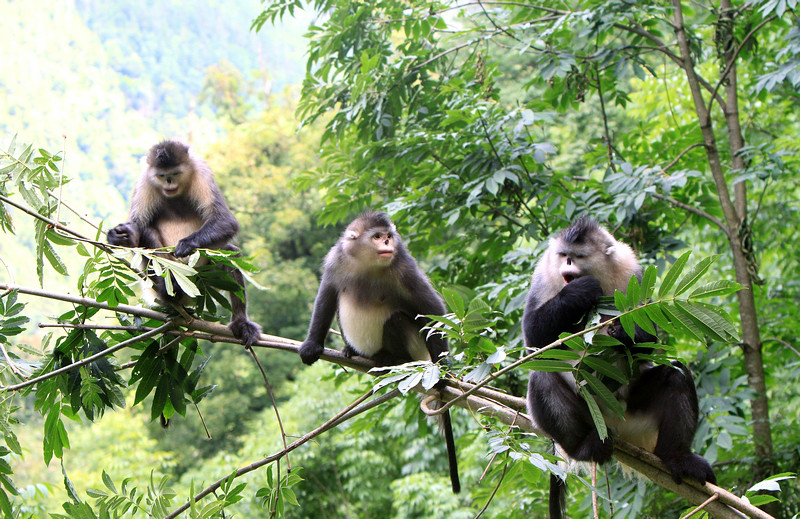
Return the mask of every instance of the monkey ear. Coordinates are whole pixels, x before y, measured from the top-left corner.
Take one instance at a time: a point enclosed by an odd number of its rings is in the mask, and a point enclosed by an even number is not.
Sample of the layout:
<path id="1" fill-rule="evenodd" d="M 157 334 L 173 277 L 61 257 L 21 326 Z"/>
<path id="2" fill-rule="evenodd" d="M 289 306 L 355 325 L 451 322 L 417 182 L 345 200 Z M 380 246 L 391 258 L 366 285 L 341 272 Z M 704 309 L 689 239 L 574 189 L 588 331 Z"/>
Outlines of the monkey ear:
<path id="1" fill-rule="evenodd" d="M 606 248 L 605 253 L 608 256 L 612 255 L 615 251 L 617 246 L 613 245 Z"/>
<path id="2" fill-rule="evenodd" d="M 359 235 L 356 231 L 350 230 L 346 230 L 343 236 L 347 239 L 353 240 L 357 239 Z"/>

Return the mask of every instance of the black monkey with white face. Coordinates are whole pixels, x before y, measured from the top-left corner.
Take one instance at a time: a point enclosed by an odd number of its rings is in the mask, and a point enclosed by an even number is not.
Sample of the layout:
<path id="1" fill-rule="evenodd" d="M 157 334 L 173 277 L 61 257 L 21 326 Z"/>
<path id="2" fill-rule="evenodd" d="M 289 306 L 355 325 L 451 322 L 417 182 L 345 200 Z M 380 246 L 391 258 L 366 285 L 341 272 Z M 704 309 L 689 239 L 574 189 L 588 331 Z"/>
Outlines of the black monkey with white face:
<path id="1" fill-rule="evenodd" d="M 327 254 L 307 336 L 298 351 L 303 362 L 310 365 L 318 360 L 323 351 L 323 344 L 335 314 L 346 345 L 342 352 L 349 357 L 356 354 L 372 359 L 380 366 L 395 365 L 417 360 L 439 361 L 448 348 L 446 339 L 436 333 L 423 337 L 420 330 L 430 322 L 419 315 L 443 315 L 446 311 L 444 303 L 414 259 L 407 251 L 393 224 L 385 213 L 364 213 L 349 224 L 340 238 Z M 442 426 L 447 445 L 453 491 L 458 493 L 460 489 L 450 416 L 446 411 L 442 415 Z"/>
<path id="2" fill-rule="evenodd" d="M 552 239 L 534 271 L 523 317 L 524 340 L 528 348 L 537 349 L 554 342 L 562 332 L 576 332 L 584 328 L 589 314 L 601 296 L 611 296 L 617 288 L 624 292 L 631 277 L 641 280 L 642 273 L 636 255 L 629 246 L 614 239 L 610 233 L 591 219 L 581 218 Z M 611 413 L 603 414 L 608 427 L 615 436 L 654 453 L 663 461 L 678 483 L 685 477 L 715 483 L 715 476 L 709 462 L 690 451 L 697 424 L 699 411 L 695 387 L 690 371 L 680 362 L 657 366 L 642 361 L 637 363 L 631 381 L 614 392 L 625 408 L 624 420 Z M 577 392 L 575 380 L 571 374 L 531 371 L 528 389 L 528 409 L 536 424 L 550 436 L 568 456 L 576 460 L 604 463 L 611 459 L 613 448 L 611 437 L 601 441 L 586 403 Z M 637 346 L 657 339 L 637 326 L 633 340 L 618 324 L 613 322 L 604 330 L 633 351 L 650 351 L 653 346 Z M 566 489 L 561 479 L 551 474 L 550 519 L 560 518 Z"/>
<path id="3" fill-rule="evenodd" d="M 190 153 L 188 146 L 178 141 L 167 140 L 154 145 L 146 155 L 146 163 L 134 189 L 128 222 L 117 225 L 106 234 L 109 244 L 130 247 L 157 248 L 175 246 L 174 256 L 178 258 L 189 256 L 198 248 L 220 249 L 238 252 L 238 248 L 230 243 L 239 230 L 239 224 L 229 209 L 214 179 L 213 174 L 204 161 Z M 247 318 L 246 301 L 231 293 L 232 320 L 229 327 L 234 336 L 243 340 L 248 347 L 260 338 L 261 328 Z M 168 295 L 164 277 L 152 275 L 150 279 L 159 298 L 171 302 L 179 302 L 184 294 L 176 287 L 176 295 Z M 230 273 L 236 282 L 244 288 L 244 278 L 241 272 L 235 269 Z"/>

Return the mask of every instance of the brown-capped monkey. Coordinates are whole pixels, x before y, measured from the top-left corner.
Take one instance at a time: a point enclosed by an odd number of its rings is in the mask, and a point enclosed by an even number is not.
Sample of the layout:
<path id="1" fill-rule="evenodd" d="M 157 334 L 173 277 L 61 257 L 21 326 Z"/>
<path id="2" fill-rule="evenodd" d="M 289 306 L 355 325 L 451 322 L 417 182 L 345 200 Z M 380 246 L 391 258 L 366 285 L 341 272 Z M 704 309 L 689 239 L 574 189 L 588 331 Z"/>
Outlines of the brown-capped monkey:
<path id="1" fill-rule="evenodd" d="M 318 360 L 323 351 L 323 344 L 335 314 L 346 345 L 342 352 L 348 357 L 357 354 L 372 359 L 380 366 L 395 365 L 416 360 L 430 360 L 436 363 L 448 349 L 446 339 L 438 334 L 422 335 L 421 329 L 430 322 L 419 315 L 443 315 L 446 311 L 444 303 L 414 259 L 407 251 L 393 224 L 384 212 L 369 212 L 363 214 L 350 223 L 325 258 L 322 278 L 315 301 L 307 337 L 298 350 L 303 362 L 310 365 Z M 442 428 L 446 440 L 452 488 L 455 493 L 460 491 L 454 443 L 449 411 L 442 415 Z"/>
<path id="2" fill-rule="evenodd" d="M 166 140 L 155 145 L 149 150 L 143 170 L 137 181 L 132 198 L 128 222 L 117 225 L 106 234 L 110 244 L 128 247 L 157 248 L 175 246 L 174 256 L 178 258 L 189 256 L 198 248 L 220 249 L 238 252 L 238 248 L 230 243 L 239 230 L 239 224 L 229 209 L 214 179 L 212 172 L 203 160 L 191 153 L 188 146 L 178 141 Z M 246 301 L 231 293 L 232 319 L 228 328 L 249 347 L 260 338 L 261 328 L 246 316 Z M 180 301 L 183 295 L 178 287 L 174 296 L 167 293 L 164 277 L 152 275 L 150 279 L 159 298 L 165 301 Z M 235 268 L 231 273 L 244 292 L 244 276 Z"/>
<path id="3" fill-rule="evenodd" d="M 534 271 L 523 317 L 524 340 L 527 347 L 537 349 L 554 342 L 562 332 L 576 332 L 584 328 L 589 314 L 601 296 L 611 296 L 616 289 L 625 292 L 632 276 L 641 281 L 642 271 L 635 254 L 629 246 L 617 240 L 593 219 L 581 218 L 552 239 Z M 697 425 L 699 412 L 696 391 L 691 373 L 681 362 L 674 361 L 669 365 L 653 366 L 650 362 L 637 361 L 631 381 L 614 392 L 625 408 L 624 420 L 610 413 L 604 415 L 608 427 L 615 436 L 654 453 L 663 461 L 677 482 L 688 476 L 702 482 L 715 482 L 714 472 L 706 460 L 690 451 Z M 611 459 L 613 448 L 611 437 L 601 441 L 586 403 L 578 393 L 575 380 L 569 373 L 531 371 L 527 398 L 529 412 L 537 424 L 573 459 L 603 463 Z M 656 338 L 637 326 L 633 339 L 615 321 L 604 330 L 632 353 L 652 351 Z M 550 475 L 550 519 L 562 518 L 566 487 L 559 477 Z"/>

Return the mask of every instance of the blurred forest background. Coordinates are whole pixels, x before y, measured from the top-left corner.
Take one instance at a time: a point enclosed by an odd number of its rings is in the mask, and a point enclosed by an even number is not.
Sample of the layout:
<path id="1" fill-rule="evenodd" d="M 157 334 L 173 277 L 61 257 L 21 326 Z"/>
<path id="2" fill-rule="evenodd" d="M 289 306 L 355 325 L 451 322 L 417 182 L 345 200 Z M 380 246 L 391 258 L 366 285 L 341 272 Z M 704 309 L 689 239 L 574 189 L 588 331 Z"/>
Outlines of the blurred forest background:
<path id="1" fill-rule="evenodd" d="M 412 251 L 439 289 L 454 288 L 470 304 L 485 305 L 485 326 L 457 345 L 454 371 L 476 380 L 523 355 L 519 324 L 530 274 L 548 237 L 580 214 L 592 214 L 638 250 L 644 264 L 664 270 L 689 248 L 694 260 L 717 255 L 708 278 L 742 283 L 748 294 L 713 298 L 743 338 L 732 342 L 696 322 L 662 338 L 669 353 L 691 366 L 697 384 L 702 418 L 694 448 L 714 464 L 721 486 L 742 495 L 756 481 L 800 468 L 800 345 L 800 282 L 798 154 L 800 143 L 800 20 L 796 1 L 650 2 L 544 2 L 545 8 L 510 2 L 464 2 L 460 10 L 445 2 L 392 1 L 242 2 L 168 0 L 157 2 L 73 0 L 0 1 L 0 152 L 8 159 L 12 137 L 62 158 L 65 202 L 103 229 L 125 220 L 139 159 L 158 139 L 175 137 L 187 141 L 206 158 L 242 228 L 238 243 L 259 270 L 248 289 L 250 317 L 272 335 L 303 340 L 323 258 L 348 219 L 365 207 L 389 211 Z M 69 418 L 52 460 L 53 429 L 36 393 L 4 394 L 0 469 L 15 517 L 82 516 L 110 481 L 151 491 L 148 508 L 130 505 L 133 517 L 163 516 L 207 484 L 283 446 L 261 373 L 237 345 L 203 343 L 203 386 L 215 386 L 195 411 L 191 405 L 164 430 L 151 417 L 149 406 L 133 405 L 136 385 L 119 384 L 126 406 L 101 406 L 90 419 L 64 396 L 58 415 Z M 544 517 L 547 499 L 548 468 L 530 453 L 548 453 L 549 442 L 457 408 L 453 412 L 464 492 L 450 494 L 442 440 L 410 396 L 317 438 L 290 457 L 297 470 L 279 510 L 287 517 L 474 518 L 490 500 L 484 518 Z M 314 428 L 371 386 L 373 378 L 324 363 L 305 368 L 293 354 L 265 349 L 262 355 L 287 433 L 293 438 Z M 64 267 L 37 269 L 41 236 L 24 214 L 9 207 L 15 230 L 0 239 L 0 257 L 12 283 L 92 296 L 81 275 L 87 257 L 68 247 L 58 249 Z M 678 517 L 687 504 L 641 479 L 624 478 L 611 466 L 603 516 L 626 517 Z M 31 322 L 8 342 L 21 358 L 45 361 L 64 331 L 36 325 L 55 322 L 71 305 L 21 296 Z M 225 517 L 263 517 L 279 511 L 260 489 L 275 489 L 273 466 L 242 478 L 253 487 L 226 501 Z M 788 518 L 800 513 L 800 490 L 795 480 L 781 480 L 771 514 Z M 590 493 L 570 475 L 572 517 L 589 517 Z M 520 368 L 494 382 L 511 394 L 524 396 L 528 372 Z M 692 87 L 699 86 L 711 110 L 707 125 Z M 689 75 L 679 56 L 691 56 L 705 82 Z M 682 43 L 675 14 L 682 5 L 688 39 Z M 71 216 L 70 223 L 93 235 L 92 227 Z M 120 355 L 119 364 L 136 357 L 136 351 Z M 2 384 L 18 380 L 6 368 Z"/>

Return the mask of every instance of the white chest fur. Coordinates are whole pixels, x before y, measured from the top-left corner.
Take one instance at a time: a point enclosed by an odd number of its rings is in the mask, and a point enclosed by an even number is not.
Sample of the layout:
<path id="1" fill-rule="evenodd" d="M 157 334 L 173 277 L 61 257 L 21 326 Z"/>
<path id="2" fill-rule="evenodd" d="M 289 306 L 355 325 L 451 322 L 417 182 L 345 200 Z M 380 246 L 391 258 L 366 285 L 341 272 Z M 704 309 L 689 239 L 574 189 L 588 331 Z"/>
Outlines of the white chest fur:
<path id="1" fill-rule="evenodd" d="M 355 300 L 349 293 L 344 293 L 339 296 L 338 318 L 341 330 L 351 347 L 363 355 L 371 356 L 377 353 L 382 347 L 383 331 L 384 325 L 391 314 L 391 310 L 388 306 L 378 303 L 364 305 Z"/>
<path id="2" fill-rule="evenodd" d="M 159 223 L 158 229 L 162 242 L 163 246 L 175 246 L 182 239 L 198 230 L 202 226 L 203 222 L 198 216 L 194 218 L 180 219 L 173 219 L 165 220 Z"/>

